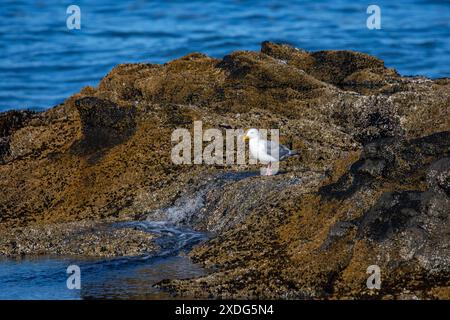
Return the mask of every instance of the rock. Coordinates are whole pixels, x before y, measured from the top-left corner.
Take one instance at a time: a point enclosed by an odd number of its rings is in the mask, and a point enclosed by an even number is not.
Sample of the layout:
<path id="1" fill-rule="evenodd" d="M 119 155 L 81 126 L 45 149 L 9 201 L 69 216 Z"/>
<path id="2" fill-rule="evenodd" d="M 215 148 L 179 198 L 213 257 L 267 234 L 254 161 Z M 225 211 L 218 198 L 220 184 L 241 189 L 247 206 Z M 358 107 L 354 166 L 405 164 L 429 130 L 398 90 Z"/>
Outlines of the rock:
<path id="1" fill-rule="evenodd" d="M 125 64 L 117 66 L 95 88 L 87 87 L 58 106 L 41 113 L 14 112 L 0 115 L 0 235 L 2 252 L 23 252 L 27 253 L 52 252 L 50 242 L 61 252 L 81 253 L 70 248 L 87 242 L 85 253 L 103 255 L 113 254 L 113 247 L 119 246 L 118 255 L 138 254 L 142 235 L 130 231 L 90 233 L 87 239 L 77 237 L 78 224 L 137 219 L 162 219 L 212 233 L 212 239 L 191 251 L 190 257 L 212 271 L 202 278 L 162 282 L 159 287 L 190 296 L 237 298 L 444 298 L 449 296 L 449 217 L 450 80 L 400 76 L 395 70 L 385 67 L 382 60 L 362 53 L 347 51 L 309 52 L 286 45 L 264 42 L 260 52 L 238 51 L 219 59 L 193 53 L 162 65 L 146 64 Z M 170 158 L 172 131 L 177 128 L 193 129 L 193 122 L 201 120 L 204 128 L 280 128 L 281 142 L 299 151 L 301 156 L 281 162 L 281 173 L 273 177 L 259 177 L 256 165 L 209 166 L 205 165 L 175 165 Z M 382 289 L 373 291 L 366 287 L 367 267 L 378 264 L 382 273 Z M 38 238 L 25 236 L 32 230 L 49 231 Z M 73 222 L 63 232 L 59 225 Z M 120 242 L 129 235 L 137 241 Z M 103 245 L 90 245 L 108 239 Z"/>
<path id="2" fill-rule="evenodd" d="M 427 182 L 430 188 L 436 191 L 440 189 L 445 192 L 447 196 L 450 196 L 450 158 L 444 158 L 437 161 L 430 166 L 427 175 Z"/>
<path id="3" fill-rule="evenodd" d="M 437 180 L 430 177 L 445 177 L 450 144 L 449 131 L 422 138 L 409 140 L 390 138 L 369 143 L 360 157 L 338 181 L 315 190 L 302 184 L 281 190 L 267 191 L 265 201 L 250 209 L 240 206 L 239 215 L 246 215 L 246 219 L 223 232 L 204 246 L 194 249 L 191 255 L 193 260 L 218 269 L 213 275 L 189 281 L 172 281 L 161 285 L 171 290 L 202 296 L 206 293 L 224 298 L 237 297 L 301 298 L 334 297 L 341 298 L 345 297 L 360 298 L 391 296 L 402 298 L 405 287 L 415 291 L 420 299 L 434 297 L 433 289 L 447 287 L 450 262 L 449 224 L 450 198 L 437 186 Z M 382 290 L 373 292 L 365 287 L 367 277 L 366 270 L 371 265 L 380 265 L 383 281 Z M 223 217 L 228 214 L 228 207 L 216 206 L 216 210 L 221 210 Z M 315 185 L 320 185 L 324 180 L 316 176 Z M 225 282 L 228 289 L 219 291 Z M 250 181 L 243 180 L 239 182 L 251 185 Z M 250 276 L 249 270 L 258 270 Z M 203 282 L 200 291 L 199 282 Z"/>
<path id="4" fill-rule="evenodd" d="M 84 155 L 111 148 L 116 145 L 123 143 L 131 136 L 133 135 L 136 129 L 136 124 L 134 120 L 134 115 L 136 111 L 134 106 L 127 108 L 118 106 L 114 103 L 108 100 L 101 99 L 94 97 L 85 97 L 75 101 L 75 105 L 80 116 L 81 122 L 81 126 L 83 137 L 72 146 L 73 151 Z"/>
<path id="5" fill-rule="evenodd" d="M 300 69 L 311 75 L 315 78 L 327 83 L 335 85 L 341 89 L 354 91 L 367 94 L 372 93 L 400 77 L 396 71 L 385 67 L 383 61 L 375 57 L 365 54 L 357 52 L 343 50 L 339 51 L 320 51 L 311 53 L 286 45 L 275 44 L 270 42 L 263 42 L 261 51 L 271 56 L 284 61 L 288 64 Z"/>
<path id="6" fill-rule="evenodd" d="M 26 125 L 33 117 L 35 113 L 28 111 L 13 111 L 15 110 L 2 113 L 0 113 L 0 164 L 2 164 L 9 160 L 10 152 L 9 151 L 10 138 L 13 133 Z"/>
<path id="7" fill-rule="evenodd" d="M 104 222 L 101 223 L 97 222 L 84 221 L 78 222 L 22 227 L 17 228 L 3 232 L 0 241 L 0 254 L 9 257 L 19 257 L 25 255 L 52 255 L 77 256 L 112 257 L 135 256 L 154 253 L 158 248 L 153 242 L 154 236 L 149 233 L 131 228 L 119 228 Z"/>

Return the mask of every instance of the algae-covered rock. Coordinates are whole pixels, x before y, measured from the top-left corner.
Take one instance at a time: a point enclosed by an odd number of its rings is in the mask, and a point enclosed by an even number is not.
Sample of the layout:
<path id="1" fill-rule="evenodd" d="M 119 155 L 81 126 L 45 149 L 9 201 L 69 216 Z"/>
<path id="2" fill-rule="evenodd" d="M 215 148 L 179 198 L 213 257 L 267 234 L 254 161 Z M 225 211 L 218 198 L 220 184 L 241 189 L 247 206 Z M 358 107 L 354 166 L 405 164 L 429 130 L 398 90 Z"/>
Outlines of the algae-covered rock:
<path id="1" fill-rule="evenodd" d="M 10 257 L 20 257 L 26 255 L 60 255 L 69 256 L 100 257 L 135 256 L 154 253 L 158 247 L 153 243 L 154 235 L 131 227 L 128 228 L 124 227 L 120 228 L 107 223 L 87 221 L 63 223 L 56 224 L 38 225 L 14 228 L 3 232 L 0 241 L 0 254 Z"/>
<path id="2" fill-rule="evenodd" d="M 376 57 L 351 51 L 329 51 L 309 52 L 286 45 L 264 42 L 260 52 L 236 51 L 219 60 L 197 52 L 164 64 L 125 64 L 117 66 L 103 78 L 97 88 L 87 87 L 58 106 L 41 113 L 18 111 L 0 114 L 0 235 L 11 237 L 22 228 L 52 228 L 71 221 L 142 219 L 169 220 L 181 225 L 210 232 L 213 238 L 192 250 L 191 257 L 212 271 L 207 276 L 190 280 L 164 281 L 159 286 L 175 293 L 211 297 L 260 298 L 403 298 L 411 294 L 420 298 L 444 298 L 449 296 L 449 186 L 448 163 L 450 143 L 450 81 L 446 79 L 433 80 L 422 77 L 403 77 Z M 171 133 L 178 128 L 193 130 L 193 121 L 202 121 L 203 129 L 252 128 L 280 129 L 281 142 L 299 151 L 300 156 L 281 163 L 280 175 L 260 177 L 254 165 L 176 165 L 171 160 Z M 366 284 L 367 268 L 372 265 L 380 266 L 382 281 L 380 289 L 369 289 Z M 26 237 L 22 239 L 27 253 L 34 253 Z M 48 238 L 37 240 L 44 248 Z M 122 236 L 109 234 L 111 240 Z"/>

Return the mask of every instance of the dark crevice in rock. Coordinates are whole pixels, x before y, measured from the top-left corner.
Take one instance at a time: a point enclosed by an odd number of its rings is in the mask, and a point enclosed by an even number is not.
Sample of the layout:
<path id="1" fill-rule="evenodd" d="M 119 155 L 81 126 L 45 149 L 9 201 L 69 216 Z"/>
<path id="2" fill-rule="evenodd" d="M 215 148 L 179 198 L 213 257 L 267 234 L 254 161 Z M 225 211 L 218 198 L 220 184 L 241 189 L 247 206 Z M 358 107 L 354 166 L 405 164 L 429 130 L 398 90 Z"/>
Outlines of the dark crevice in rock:
<path id="1" fill-rule="evenodd" d="M 324 186 L 319 189 L 319 194 L 325 198 L 332 198 L 341 199 L 352 196 L 357 191 L 380 178 L 387 179 L 405 179 L 409 176 L 420 173 L 432 161 L 441 157 L 446 157 L 450 152 L 450 132 L 441 132 L 429 136 L 408 141 L 400 138 L 387 138 L 374 141 L 365 145 L 364 150 L 359 160 L 352 164 L 348 172 L 341 176 L 336 183 L 331 184 Z"/>
<path id="2" fill-rule="evenodd" d="M 0 113 L 0 164 L 6 163 L 8 159 L 9 149 L 9 145 L 11 136 L 14 132 L 27 125 L 32 118 L 36 115 L 36 112 L 30 111 L 18 111 L 14 110 L 3 113 Z"/>
<path id="3" fill-rule="evenodd" d="M 136 130 L 136 126 L 135 117 L 136 111 L 135 107 L 121 107 L 110 101 L 93 97 L 85 97 L 75 101 L 75 105 L 79 113 L 82 127 L 83 138 L 75 143 L 71 149 L 75 154 L 90 155 L 90 162 L 97 162 L 105 151 L 115 146 L 123 143 L 131 137 Z"/>
<path id="4" fill-rule="evenodd" d="M 407 191 L 403 192 L 391 192 L 383 194 L 378 200 L 374 207 L 371 208 L 359 221 L 358 238 L 366 238 L 377 241 L 382 241 L 405 230 L 414 228 L 419 233 L 423 233 L 421 227 L 422 223 L 414 220 L 419 217 L 421 206 L 421 193 L 416 191 Z M 417 234 L 418 238 L 424 236 Z"/>

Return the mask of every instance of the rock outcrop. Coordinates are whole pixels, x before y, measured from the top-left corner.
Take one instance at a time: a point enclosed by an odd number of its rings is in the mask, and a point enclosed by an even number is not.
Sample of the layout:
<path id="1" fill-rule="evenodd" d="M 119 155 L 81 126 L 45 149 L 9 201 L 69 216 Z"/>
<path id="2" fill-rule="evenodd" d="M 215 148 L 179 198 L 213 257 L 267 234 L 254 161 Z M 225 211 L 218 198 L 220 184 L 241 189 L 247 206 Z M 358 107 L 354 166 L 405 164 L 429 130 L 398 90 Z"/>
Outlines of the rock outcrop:
<path id="1" fill-rule="evenodd" d="M 449 193 L 450 109 L 450 80 L 400 76 L 395 70 L 385 67 L 383 61 L 365 54 L 348 51 L 308 52 L 285 45 L 265 42 L 260 52 L 237 51 L 219 60 L 196 52 L 163 65 L 127 64 L 116 66 L 95 88 L 87 87 L 58 106 L 40 113 L 14 111 L 0 114 L 0 234 L 11 234 L 22 228 L 41 228 L 77 220 L 173 219 L 176 223 L 211 232 L 212 239 L 191 251 L 191 258 L 212 271 L 200 279 L 163 281 L 159 286 L 175 293 L 207 297 L 264 298 L 450 298 L 450 197 Z M 177 128 L 193 129 L 193 121 L 202 120 L 204 128 L 280 128 L 281 142 L 299 151 L 302 156 L 281 163 L 281 174 L 271 177 L 258 176 L 255 165 L 175 165 L 171 160 L 171 132 Z M 381 267 L 381 289 L 369 290 L 366 285 L 367 268 L 373 264 Z"/>
<path id="2" fill-rule="evenodd" d="M 158 248 L 153 243 L 154 236 L 150 233 L 131 227 L 120 227 L 104 222 L 81 221 L 75 222 L 19 227 L 9 230 L 3 231 L 0 240 L 0 255 L 4 255 L 15 258 L 27 255 L 66 256 L 101 257 L 117 257 L 147 255 L 156 252 Z"/>

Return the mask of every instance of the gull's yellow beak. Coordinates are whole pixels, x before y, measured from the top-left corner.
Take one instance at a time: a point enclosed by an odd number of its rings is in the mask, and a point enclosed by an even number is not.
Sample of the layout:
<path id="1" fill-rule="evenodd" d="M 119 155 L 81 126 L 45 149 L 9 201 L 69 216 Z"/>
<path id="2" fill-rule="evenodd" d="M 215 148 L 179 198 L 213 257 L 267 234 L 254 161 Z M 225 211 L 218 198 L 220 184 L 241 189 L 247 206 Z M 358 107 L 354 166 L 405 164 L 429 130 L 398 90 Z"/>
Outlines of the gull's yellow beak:
<path id="1" fill-rule="evenodd" d="M 250 138 L 248 137 L 246 133 L 243 137 L 243 140 L 244 142 Z"/>

